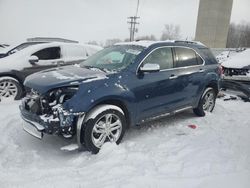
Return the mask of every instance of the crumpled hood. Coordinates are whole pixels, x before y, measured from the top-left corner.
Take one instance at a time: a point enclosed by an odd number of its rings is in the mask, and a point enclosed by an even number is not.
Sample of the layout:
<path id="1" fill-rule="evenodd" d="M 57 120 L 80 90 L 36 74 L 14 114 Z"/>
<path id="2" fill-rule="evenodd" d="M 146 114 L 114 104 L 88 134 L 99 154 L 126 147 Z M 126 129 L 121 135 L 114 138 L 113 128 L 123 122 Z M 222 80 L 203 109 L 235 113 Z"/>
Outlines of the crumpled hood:
<path id="1" fill-rule="evenodd" d="M 42 94 L 54 88 L 77 85 L 95 80 L 106 79 L 106 73 L 103 72 L 98 70 L 94 70 L 78 67 L 80 66 L 67 66 L 63 67 L 51 69 L 50 69 L 32 74 L 25 79 L 24 85 L 29 88 L 31 88 Z"/>

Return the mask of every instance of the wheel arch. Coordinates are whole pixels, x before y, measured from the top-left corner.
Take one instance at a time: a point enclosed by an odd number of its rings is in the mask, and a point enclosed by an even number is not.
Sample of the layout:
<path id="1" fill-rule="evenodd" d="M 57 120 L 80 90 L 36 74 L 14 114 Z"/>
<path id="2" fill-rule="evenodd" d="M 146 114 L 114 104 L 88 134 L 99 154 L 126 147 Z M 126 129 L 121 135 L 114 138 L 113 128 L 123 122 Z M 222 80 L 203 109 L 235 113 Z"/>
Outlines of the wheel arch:
<path id="1" fill-rule="evenodd" d="M 14 79 L 19 82 L 19 84 L 23 86 L 23 82 L 22 81 L 19 77 L 14 74 L 8 73 L 2 73 L 1 75 L 0 73 L 0 78 L 6 77 L 10 77 L 10 78 Z"/>
<path id="2" fill-rule="evenodd" d="M 219 91 L 219 86 L 218 81 L 214 81 L 216 80 L 210 82 L 206 85 L 205 89 L 209 87 L 213 88 L 215 90 L 216 94 L 217 95 Z"/>
<path id="3" fill-rule="evenodd" d="M 126 122 L 127 120 L 126 124 L 127 122 L 127 127 L 130 127 L 131 121 L 131 116 L 128 110 L 128 108 L 125 102 L 119 99 L 114 99 L 110 98 L 112 99 L 105 99 L 100 101 L 93 106 L 89 111 L 89 112 L 98 106 L 103 105 L 111 105 L 119 107 L 123 112 L 125 116 Z"/>
<path id="4" fill-rule="evenodd" d="M 23 84 L 23 83 L 19 77 L 14 74 L 7 73 L 3 73 L 1 74 L 0 75 L 0 80 L 6 79 L 6 80 L 10 79 L 8 80 L 12 80 L 16 82 L 17 82 L 20 90 L 20 95 L 17 96 L 20 96 L 16 99 L 21 99 L 25 94 L 25 88 Z"/>
<path id="5" fill-rule="evenodd" d="M 219 91 L 219 85 L 218 81 L 214 80 L 212 80 L 206 84 L 203 85 L 206 85 L 201 88 L 203 89 L 200 89 L 200 91 L 199 96 L 198 94 L 196 101 L 195 99 L 194 108 L 196 108 L 198 106 L 199 102 L 202 97 L 203 94 L 208 87 L 209 89 L 209 87 L 214 89 L 216 93 L 215 93 L 216 95 L 216 97 Z"/>
<path id="6" fill-rule="evenodd" d="M 108 110 L 109 109 L 115 109 L 123 113 L 124 113 L 126 122 L 127 123 L 126 127 L 129 128 L 130 126 L 131 118 L 130 120 L 130 115 L 128 109 L 125 104 L 125 103 L 120 100 L 114 99 L 109 99 L 107 100 L 103 100 L 96 104 L 84 115 L 80 115 L 77 122 L 77 130 L 76 132 L 77 142 L 79 149 L 81 149 L 83 141 L 83 136 L 82 131 L 84 126 L 86 126 L 86 122 L 89 120 L 91 120 L 91 117 L 94 112 L 95 114 L 98 109 L 97 108 L 99 105 L 102 109 L 103 106 L 109 106 Z M 112 106 L 114 107 L 111 107 Z"/>

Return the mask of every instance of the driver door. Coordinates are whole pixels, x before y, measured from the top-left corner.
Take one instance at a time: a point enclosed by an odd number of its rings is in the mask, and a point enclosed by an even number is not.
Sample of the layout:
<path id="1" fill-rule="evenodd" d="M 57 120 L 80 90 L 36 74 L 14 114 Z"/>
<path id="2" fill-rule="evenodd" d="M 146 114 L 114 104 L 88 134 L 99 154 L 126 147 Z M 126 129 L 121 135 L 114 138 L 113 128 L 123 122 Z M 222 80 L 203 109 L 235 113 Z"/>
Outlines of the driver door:
<path id="1" fill-rule="evenodd" d="M 184 88 L 178 83 L 178 79 L 176 79 L 178 74 L 178 70 L 173 69 L 174 61 L 172 49 L 171 47 L 162 47 L 157 49 L 156 49 L 149 54 L 140 66 L 141 67 L 148 63 L 151 64 L 158 64 L 160 67 L 160 71 L 156 72 L 143 72 L 139 70 L 136 80 L 134 83 L 135 85 L 133 91 L 137 101 L 137 121 L 139 121 L 160 115 L 171 111 L 176 108 L 180 98 L 179 92 Z"/>
<path id="2" fill-rule="evenodd" d="M 38 57 L 38 62 L 32 63 L 30 67 L 24 68 L 24 70 L 22 72 L 27 76 L 33 73 L 47 69 L 59 66 L 64 65 L 64 64 L 61 58 L 61 52 L 60 47 L 49 47 L 40 50 L 30 55 Z"/>

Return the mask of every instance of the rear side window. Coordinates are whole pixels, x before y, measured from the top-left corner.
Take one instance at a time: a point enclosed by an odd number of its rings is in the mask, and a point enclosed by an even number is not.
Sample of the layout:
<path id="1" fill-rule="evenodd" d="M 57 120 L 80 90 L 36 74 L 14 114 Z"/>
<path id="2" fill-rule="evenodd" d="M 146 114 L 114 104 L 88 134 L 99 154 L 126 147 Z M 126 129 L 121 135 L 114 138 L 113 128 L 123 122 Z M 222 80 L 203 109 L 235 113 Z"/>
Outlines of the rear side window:
<path id="1" fill-rule="evenodd" d="M 144 65 L 148 63 L 151 64 L 159 64 L 161 70 L 166 69 L 173 68 L 173 62 L 172 49 L 169 47 L 163 47 L 165 48 L 161 48 L 157 49 L 150 54 L 144 61 Z"/>
<path id="2" fill-rule="evenodd" d="M 211 64 L 217 64 L 218 63 L 216 59 L 213 54 L 209 48 L 199 48 L 199 50 L 203 55 L 203 57 L 204 55 L 206 59 L 206 63 Z"/>
<path id="3" fill-rule="evenodd" d="M 31 55 L 33 55 L 37 56 L 39 59 L 40 60 L 47 60 L 60 59 L 61 54 L 60 49 L 60 47 L 49 47 L 51 48 L 46 48 L 38 51 L 35 53 Z"/>
<path id="4" fill-rule="evenodd" d="M 198 65 L 203 64 L 203 61 L 201 57 L 193 50 L 188 48 L 176 47 L 175 48 L 176 59 L 174 67 L 178 68 L 179 67 L 184 67 Z"/>
<path id="5" fill-rule="evenodd" d="M 198 65 L 202 65 L 203 64 L 203 60 L 196 52 L 196 56 Z"/>

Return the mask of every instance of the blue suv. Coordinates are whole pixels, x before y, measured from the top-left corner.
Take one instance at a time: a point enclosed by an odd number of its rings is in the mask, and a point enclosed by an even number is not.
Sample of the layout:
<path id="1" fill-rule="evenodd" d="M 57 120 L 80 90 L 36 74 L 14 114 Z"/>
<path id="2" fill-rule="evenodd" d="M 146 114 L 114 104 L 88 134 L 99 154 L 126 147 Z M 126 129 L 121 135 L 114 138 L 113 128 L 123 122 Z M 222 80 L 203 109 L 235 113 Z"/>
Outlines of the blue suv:
<path id="1" fill-rule="evenodd" d="M 220 69 L 218 64 L 215 58 L 207 47 L 202 44 L 197 42 L 181 41 L 164 41 L 160 42 L 144 41 L 137 41 L 139 42 L 120 43 L 105 49 L 90 57 L 78 66 L 69 66 L 56 68 L 47 70 L 30 75 L 23 83 L 28 91 L 20 106 L 21 115 L 23 119 L 23 128 L 32 135 L 41 139 L 45 134 L 61 135 L 66 138 L 71 138 L 76 136 L 79 147 L 84 145 L 86 149 L 96 154 L 105 142 L 111 142 L 120 143 L 127 128 L 133 125 L 137 125 L 143 122 L 189 109 L 193 109 L 194 113 L 199 116 L 204 116 L 206 112 L 210 112 L 214 109 L 216 97 L 219 89 Z"/>

